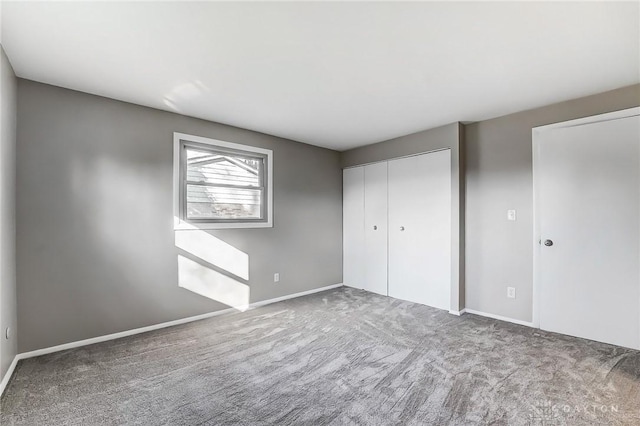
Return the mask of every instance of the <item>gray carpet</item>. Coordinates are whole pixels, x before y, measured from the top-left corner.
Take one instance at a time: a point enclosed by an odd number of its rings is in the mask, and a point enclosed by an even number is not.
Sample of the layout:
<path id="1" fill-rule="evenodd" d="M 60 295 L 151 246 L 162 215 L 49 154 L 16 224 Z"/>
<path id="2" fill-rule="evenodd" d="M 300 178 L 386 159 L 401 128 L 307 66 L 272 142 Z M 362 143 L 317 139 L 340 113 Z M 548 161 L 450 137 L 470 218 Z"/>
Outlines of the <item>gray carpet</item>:
<path id="1" fill-rule="evenodd" d="M 640 352 L 550 333 L 471 315 L 456 317 L 439 310 L 345 287 L 327 292 L 127 338 L 21 361 L 2 399 L 0 421 L 2 425 L 333 425 L 505 424 L 522 425 L 640 424 Z"/>

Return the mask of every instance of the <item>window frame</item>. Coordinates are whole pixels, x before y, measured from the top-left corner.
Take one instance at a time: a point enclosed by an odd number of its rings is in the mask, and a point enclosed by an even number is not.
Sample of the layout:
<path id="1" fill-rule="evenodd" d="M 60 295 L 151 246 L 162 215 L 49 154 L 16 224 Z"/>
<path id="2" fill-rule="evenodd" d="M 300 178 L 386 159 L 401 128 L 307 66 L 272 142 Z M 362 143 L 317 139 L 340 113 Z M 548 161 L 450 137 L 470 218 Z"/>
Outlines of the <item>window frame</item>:
<path id="1" fill-rule="evenodd" d="M 260 228 L 273 227 L 273 150 L 261 148 L 181 133 L 174 132 L 173 173 L 173 191 L 174 229 L 179 230 L 194 229 Z M 262 219 L 186 219 L 186 190 L 187 186 L 186 171 L 186 159 L 185 150 L 188 146 L 196 149 L 211 150 L 232 154 L 263 159 L 263 169 L 261 187 L 256 187 L 263 191 L 260 208 Z"/>
<path id="2" fill-rule="evenodd" d="M 266 204 L 263 200 L 267 198 L 268 189 L 265 181 L 267 164 L 267 155 L 259 153 L 220 148 L 182 140 L 180 146 L 181 187 L 180 188 L 180 217 L 185 221 L 192 223 L 221 223 L 244 222 L 265 222 L 267 217 Z M 233 188 L 259 191 L 261 196 L 260 201 L 259 208 L 260 218 L 236 218 L 232 219 L 218 218 L 210 218 L 202 217 L 198 218 L 188 217 L 188 189 L 189 185 L 218 188 Z M 188 159 L 186 153 L 189 149 L 207 154 L 220 154 L 243 158 L 259 160 L 261 164 L 258 176 L 259 186 L 250 186 L 227 184 L 213 184 L 205 182 L 190 181 L 187 176 L 188 168 Z"/>

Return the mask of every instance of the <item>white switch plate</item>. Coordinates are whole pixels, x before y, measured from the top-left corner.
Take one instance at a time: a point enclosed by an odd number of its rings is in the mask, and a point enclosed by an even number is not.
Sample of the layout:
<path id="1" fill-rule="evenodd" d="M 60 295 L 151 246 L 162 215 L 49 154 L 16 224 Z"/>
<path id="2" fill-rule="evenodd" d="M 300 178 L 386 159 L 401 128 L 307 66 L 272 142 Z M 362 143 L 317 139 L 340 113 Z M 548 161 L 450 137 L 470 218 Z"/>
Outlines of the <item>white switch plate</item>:
<path id="1" fill-rule="evenodd" d="M 507 297 L 515 299 L 516 297 L 516 289 L 513 287 L 507 287 Z"/>
<path id="2" fill-rule="evenodd" d="M 512 221 L 516 221 L 516 210 L 508 210 L 507 213 L 507 220 Z"/>
<path id="3" fill-rule="evenodd" d="M 279 273 L 275 273 L 274 276 L 274 282 L 279 282 L 280 278 Z"/>

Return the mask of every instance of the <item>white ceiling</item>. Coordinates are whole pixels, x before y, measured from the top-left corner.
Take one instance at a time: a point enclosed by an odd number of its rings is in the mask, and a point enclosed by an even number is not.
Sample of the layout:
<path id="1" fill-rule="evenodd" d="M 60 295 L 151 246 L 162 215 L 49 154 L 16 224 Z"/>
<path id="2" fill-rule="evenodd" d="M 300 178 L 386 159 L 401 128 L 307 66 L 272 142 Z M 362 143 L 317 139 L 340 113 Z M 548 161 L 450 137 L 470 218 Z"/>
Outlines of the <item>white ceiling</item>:
<path id="1" fill-rule="evenodd" d="M 5 2 L 2 7 L 2 43 L 16 72 L 20 77 L 246 128 L 338 150 L 364 145 L 457 121 L 477 121 L 640 82 L 640 11 L 638 2 L 540 3 L 392 3 L 323 3 L 64 2 Z"/>

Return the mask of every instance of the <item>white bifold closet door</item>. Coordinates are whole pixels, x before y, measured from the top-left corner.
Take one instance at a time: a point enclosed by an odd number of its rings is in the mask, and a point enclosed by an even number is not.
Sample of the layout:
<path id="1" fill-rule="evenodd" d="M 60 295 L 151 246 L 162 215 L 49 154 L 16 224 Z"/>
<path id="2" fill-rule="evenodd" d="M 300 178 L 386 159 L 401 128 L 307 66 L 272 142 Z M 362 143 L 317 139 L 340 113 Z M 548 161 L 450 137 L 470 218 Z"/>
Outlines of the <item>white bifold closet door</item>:
<path id="1" fill-rule="evenodd" d="M 394 160 L 388 162 L 388 222 L 389 226 L 388 257 L 388 296 L 450 310 L 451 274 L 451 158 L 450 149 L 437 152 Z"/>
<path id="2" fill-rule="evenodd" d="M 388 295 L 387 282 L 387 248 L 388 244 L 387 237 L 388 226 L 387 198 L 388 179 L 387 174 L 387 161 L 364 166 L 364 265 L 365 277 L 363 289 L 383 295 Z"/>
<path id="3" fill-rule="evenodd" d="M 343 281 L 345 285 L 357 288 L 364 288 L 365 284 L 364 243 L 365 239 L 364 232 L 364 167 L 356 167 L 343 170 Z"/>
<path id="4" fill-rule="evenodd" d="M 451 164 L 450 149 L 405 158 L 345 169 L 343 175 L 344 284 L 353 287 L 443 309 L 450 310 L 451 274 Z"/>

